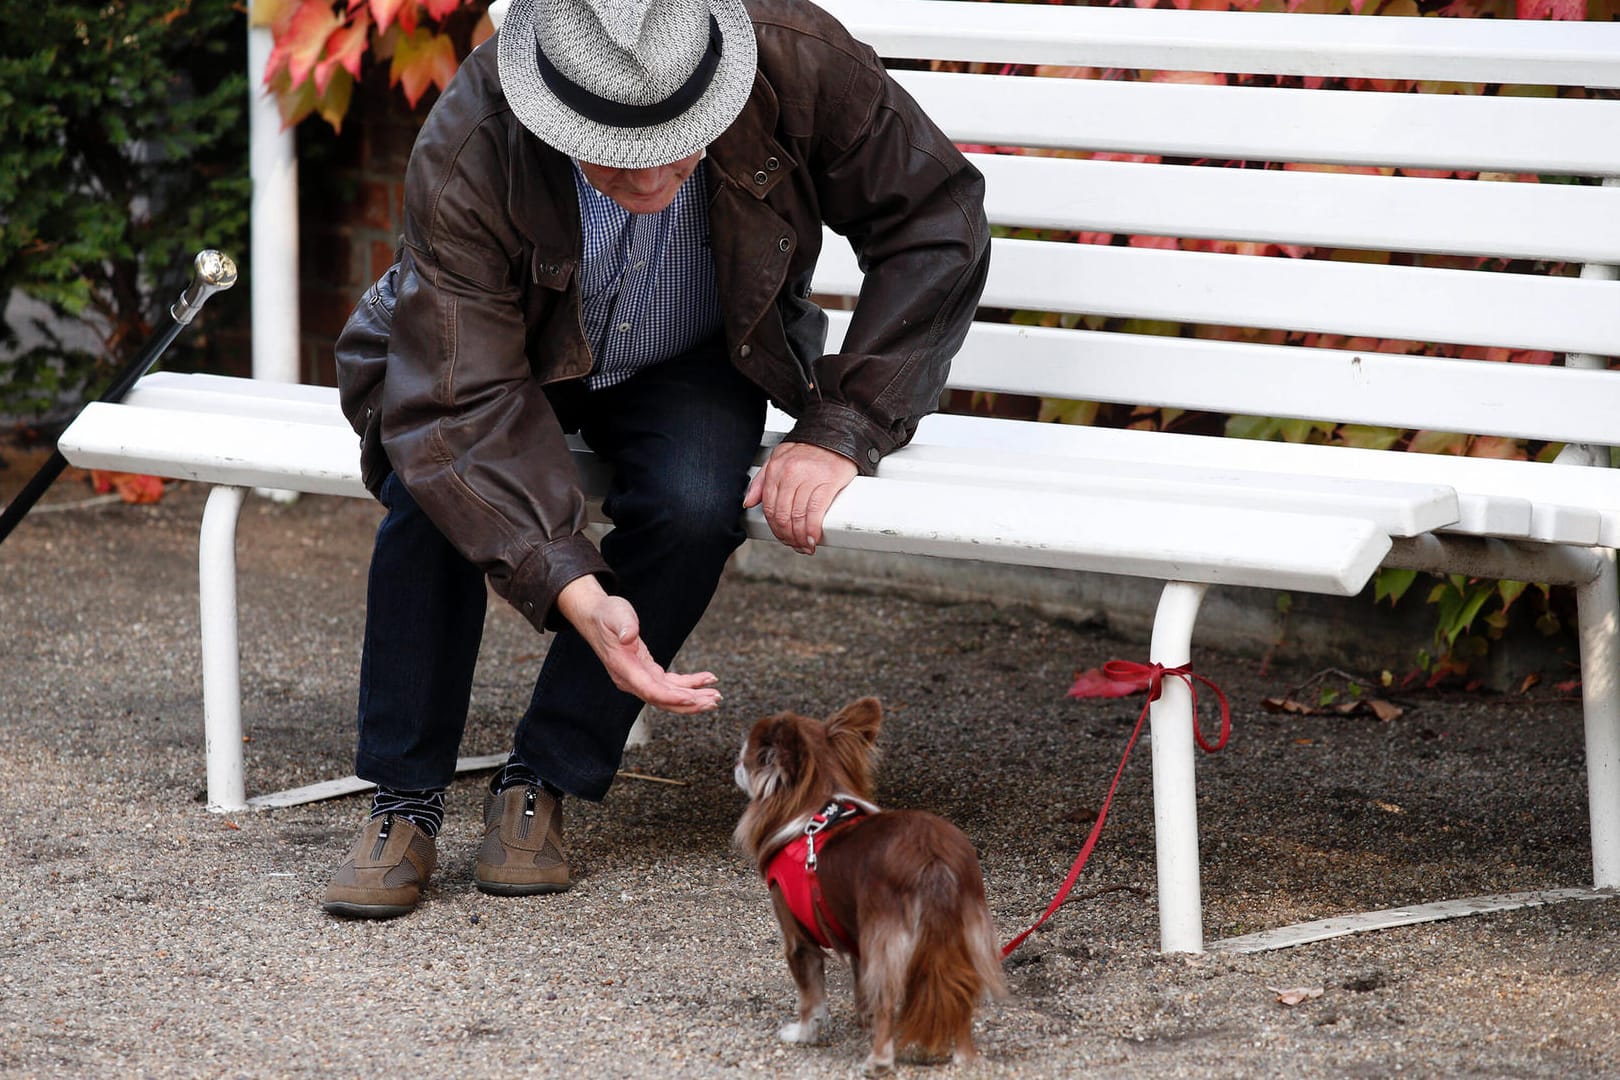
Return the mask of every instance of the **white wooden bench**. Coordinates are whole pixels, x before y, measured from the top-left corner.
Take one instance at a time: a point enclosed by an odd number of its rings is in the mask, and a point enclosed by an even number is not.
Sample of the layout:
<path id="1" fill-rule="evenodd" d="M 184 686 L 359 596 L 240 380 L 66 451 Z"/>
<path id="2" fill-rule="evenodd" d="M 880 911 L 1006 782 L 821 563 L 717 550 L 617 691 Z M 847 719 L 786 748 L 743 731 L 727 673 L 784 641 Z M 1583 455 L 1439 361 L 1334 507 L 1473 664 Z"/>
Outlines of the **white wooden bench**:
<path id="1" fill-rule="evenodd" d="M 945 415 L 925 420 L 915 442 L 842 494 L 827 519 L 826 545 L 1137 575 L 1166 581 L 1148 654 L 1167 667 L 1189 662 L 1197 609 L 1209 583 L 1355 595 L 1381 565 L 1570 584 L 1578 591 L 1595 890 L 1620 887 L 1620 610 L 1613 550 L 1620 542 L 1620 473 L 1606 468 L 1620 415 L 1620 376 L 1604 369 L 1620 348 L 1620 100 L 1267 88 L 901 70 L 896 76 L 962 144 L 1162 155 L 1217 165 L 980 154 L 992 223 L 1010 227 L 1249 241 L 1583 264 L 1580 277 L 1098 245 L 1040 239 L 996 239 L 985 307 L 1557 351 L 1563 366 L 1537 366 L 985 322 L 976 325 L 951 375 L 952 388 L 1567 442 L 1557 463 L 1478 459 Z M 825 4 L 886 58 L 1620 88 L 1620 25 L 1158 11 L 910 0 L 832 0 Z M 145 379 L 123 404 L 89 406 L 60 442 L 74 465 L 142 471 L 216 484 L 202 522 L 200 561 L 209 805 L 218 810 L 244 807 L 234 601 L 234 530 L 244 490 L 256 486 L 362 497 L 355 438 L 339 415 L 333 389 L 161 373 Z M 1174 679 L 1151 713 L 1161 944 L 1167 952 L 1203 949 L 1190 698 Z M 855 296 L 861 275 L 845 244 L 829 236 L 815 285 L 822 295 Z M 1534 183 L 1389 175 L 1396 168 L 1580 178 L 1582 183 Z M 1376 174 L 1219 167 L 1228 160 L 1379 166 Z M 595 463 L 577 450 L 586 489 L 601 490 Z M 747 521 L 751 537 L 769 536 L 757 513 Z M 773 414 L 770 443 L 790 423 Z M 832 311 L 835 341 L 848 316 Z"/>

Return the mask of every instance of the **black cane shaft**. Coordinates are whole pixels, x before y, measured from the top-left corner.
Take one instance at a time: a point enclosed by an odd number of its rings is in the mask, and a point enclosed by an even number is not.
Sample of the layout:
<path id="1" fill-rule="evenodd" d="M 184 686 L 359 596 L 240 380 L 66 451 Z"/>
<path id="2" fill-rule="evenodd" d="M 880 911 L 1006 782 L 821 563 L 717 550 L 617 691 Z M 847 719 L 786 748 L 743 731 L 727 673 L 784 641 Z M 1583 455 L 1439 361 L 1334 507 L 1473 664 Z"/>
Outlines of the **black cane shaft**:
<path id="1" fill-rule="evenodd" d="M 155 364 L 208 298 L 215 292 L 230 288 L 236 280 L 236 268 L 230 258 L 212 250 L 199 253 L 195 261 L 195 274 L 179 300 L 169 310 L 170 320 L 162 331 L 98 398 L 98 402 L 113 403 L 121 401 L 133 387 Z M 0 544 L 4 541 L 64 469 L 68 462 L 57 449 L 0 513 Z"/>
<path id="2" fill-rule="evenodd" d="M 0 514 L 0 542 L 1 544 L 66 467 L 67 462 L 60 451 L 53 451 L 52 455 L 27 483 L 24 487 L 6 506 Z"/>
<path id="3" fill-rule="evenodd" d="M 0 513 L 0 543 L 4 542 L 16 526 L 63 471 L 68 463 L 60 450 L 54 450 L 51 456 Z M 149 343 L 137 360 L 121 372 L 117 380 L 97 399 L 101 402 L 119 402 L 134 385 L 157 361 L 183 328 L 182 324 L 172 321 L 157 339 Z"/>

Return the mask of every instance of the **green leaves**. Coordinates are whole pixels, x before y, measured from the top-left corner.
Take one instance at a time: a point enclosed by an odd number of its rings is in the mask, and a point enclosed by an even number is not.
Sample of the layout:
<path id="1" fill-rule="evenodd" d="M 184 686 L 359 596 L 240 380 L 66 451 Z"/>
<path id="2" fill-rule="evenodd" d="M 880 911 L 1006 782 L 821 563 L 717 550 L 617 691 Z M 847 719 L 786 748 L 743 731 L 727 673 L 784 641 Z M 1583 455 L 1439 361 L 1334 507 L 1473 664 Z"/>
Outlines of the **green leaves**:
<path id="1" fill-rule="evenodd" d="M 33 416 L 63 407 L 144 343 L 150 313 L 163 310 L 153 293 L 176 294 L 189 276 L 191 255 L 203 246 L 227 247 L 242 256 L 247 223 L 245 34 L 241 14 L 229 0 L 105 0 L 100 4 L 66 1 L 32 6 L 27 19 L 9 20 L 0 45 L 0 297 L 18 289 L 44 304 L 56 317 L 89 325 L 104 344 L 96 351 L 63 342 L 50 320 L 23 315 L 0 331 L 0 412 Z"/>

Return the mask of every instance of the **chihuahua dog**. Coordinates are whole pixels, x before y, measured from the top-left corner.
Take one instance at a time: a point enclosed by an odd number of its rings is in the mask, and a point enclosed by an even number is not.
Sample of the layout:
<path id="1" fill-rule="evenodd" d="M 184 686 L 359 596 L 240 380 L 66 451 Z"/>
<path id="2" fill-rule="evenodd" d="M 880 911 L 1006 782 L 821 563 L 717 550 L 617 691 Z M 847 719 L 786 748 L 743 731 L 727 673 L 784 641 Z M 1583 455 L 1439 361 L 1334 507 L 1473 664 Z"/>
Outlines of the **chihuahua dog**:
<path id="1" fill-rule="evenodd" d="M 859 699 L 825 722 L 785 712 L 757 721 L 744 743 L 733 775 L 750 800 L 734 833 L 738 845 L 756 862 L 768 882 L 791 973 L 798 990 L 798 1017 L 778 1032 L 785 1042 L 817 1042 L 827 1022 L 824 961 L 826 948 L 846 958 L 853 972 L 857 1012 L 873 1037 L 866 1075 L 880 1075 L 893 1069 L 896 1047 L 913 1047 L 928 1059 L 972 1060 L 976 1055 L 970 1027 L 979 1000 L 1006 994 L 1000 954 L 976 853 L 964 833 L 940 817 L 920 811 L 881 811 L 872 802 L 881 704 L 871 697 Z"/>

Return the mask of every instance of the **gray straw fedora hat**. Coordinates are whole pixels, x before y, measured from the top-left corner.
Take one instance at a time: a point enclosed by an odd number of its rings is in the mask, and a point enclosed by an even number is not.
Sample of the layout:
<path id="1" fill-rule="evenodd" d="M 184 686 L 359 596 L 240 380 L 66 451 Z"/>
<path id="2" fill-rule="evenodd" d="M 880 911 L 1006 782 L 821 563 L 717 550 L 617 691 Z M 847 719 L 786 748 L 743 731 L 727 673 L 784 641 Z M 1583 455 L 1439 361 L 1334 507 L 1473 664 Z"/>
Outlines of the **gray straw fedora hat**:
<path id="1" fill-rule="evenodd" d="M 579 160 L 610 167 L 643 168 L 667 164 L 698 152 L 722 133 L 739 114 L 752 89 L 757 61 L 753 26 L 741 0 L 509 0 L 499 28 L 499 72 L 502 88 L 517 118 L 542 141 Z"/>

